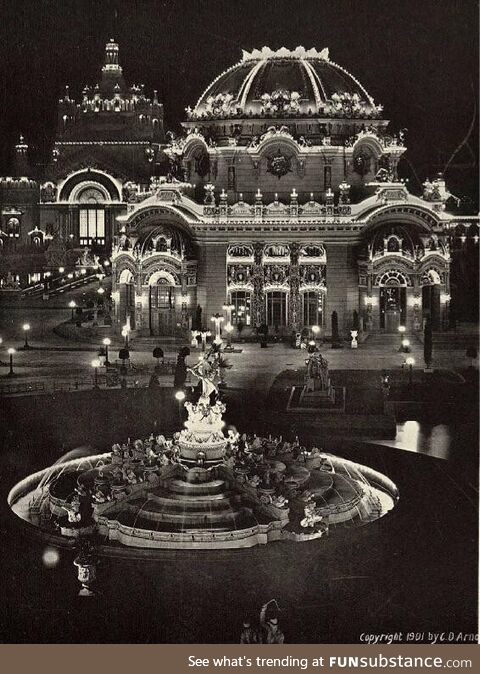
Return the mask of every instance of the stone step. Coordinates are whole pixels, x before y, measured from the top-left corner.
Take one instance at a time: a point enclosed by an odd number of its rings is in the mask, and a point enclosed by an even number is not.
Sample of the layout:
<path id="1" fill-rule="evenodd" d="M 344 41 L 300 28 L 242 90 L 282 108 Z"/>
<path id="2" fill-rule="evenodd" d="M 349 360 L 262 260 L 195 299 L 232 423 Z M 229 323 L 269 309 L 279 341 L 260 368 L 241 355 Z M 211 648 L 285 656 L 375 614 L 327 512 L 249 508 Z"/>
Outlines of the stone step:
<path id="1" fill-rule="evenodd" d="M 171 522 L 163 521 L 157 523 L 155 530 L 167 533 L 185 533 L 199 531 L 204 531 L 227 532 L 232 530 L 232 527 L 224 523 L 216 522 L 211 522 L 206 526 L 200 525 L 196 526 L 192 526 L 184 522 Z M 126 511 L 119 514 L 116 519 L 122 524 L 137 529 L 143 529 L 147 531 L 152 531 L 153 537 L 152 524 L 152 520 L 147 519 Z M 246 527 L 251 525 L 246 525 Z M 233 527 L 235 529 L 238 527 Z"/>
<path id="2" fill-rule="evenodd" d="M 226 494 L 209 496 L 200 498 L 171 498 L 169 494 L 160 495 L 152 493 L 148 494 L 149 504 L 154 504 L 159 510 L 163 510 L 171 512 L 206 512 L 219 511 L 231 508 L 229 499 Z"/>
<path id="3" fill-rule="evenodd" d="M 172 512 L 168 512 L 160 508 L 154 508 L 155 504 L 144 504 L 139 511 L 139 506 L 132 503 L 127 503 L 123 506 L 125 511 L 129 511 L 133 514 L 145 520 L 157 522 L 160 526 L 164 522 L 183 526 L 187 524 L 191 526 L 204 527 L 209 528 L 211 524 L 219 524 L 236 528 L 236 522 L 245 517 L 245 510 L 225 510 L 218 513 L 192 512 L 180 512 L 176 513 Z"/>
<path id="4" fill-rule="evenodd" d="M 221 501 L 230 495 L 230 491 L 224 491 L 212 494 L 186 494 L 172 491 L 167 488 L 159 487 L 148 493 L 148 497 L 154 500 L 161 502 L 165 499 L 178 502 L 187 503 L 213 503 L 216 501 Z"/>
<path id="5" fill-rule="evenodd" d="M 168 489 L 177 493 L 196 496 L 201 494 L 205 495 L 214 494 L 219 494 L 227 489 L 226 484 L 224 480 L 213 480 L 209 482 L 195 483 L 188 482 L 178 479 L 168 480 Z"/>

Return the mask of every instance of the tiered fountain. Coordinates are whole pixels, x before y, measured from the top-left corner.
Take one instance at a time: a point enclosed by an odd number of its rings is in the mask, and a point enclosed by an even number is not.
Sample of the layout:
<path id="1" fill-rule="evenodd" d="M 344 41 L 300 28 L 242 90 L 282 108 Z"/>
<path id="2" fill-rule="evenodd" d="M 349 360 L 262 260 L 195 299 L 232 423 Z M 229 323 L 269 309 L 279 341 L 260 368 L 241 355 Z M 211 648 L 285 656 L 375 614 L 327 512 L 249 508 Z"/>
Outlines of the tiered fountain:
<path id="1" fill-rule="evenodd" d="M 363 525 L 385 514 L 394 506 L 397 496 L 396 486 L 382 474 L 355 463 L 337 458 L 316 448 L 308 450 L 296 439 L 293 443 L 274 437 L 262 438 L 223 432 L 225 405 L 220 399 L 217 384 L 219 376 L 219 352 L 213 348 L 190 370 L 201 382 L 202 390 L 198 401 L 184 403 L 188 416 L 183 430 L 170 439 L 160 436 L 114 445 L 111 452 L 59 463 L 27 478 L 14 487 L 9 496 L 9 503 L 16 514 L 60 542 L 89 540 L 89 544 L 101 543 L 105 552 L 111 545 L 153 549 L 166 548 L 241 548 L 278 540 L 302 541 L 322 537 L 338 527 Z"/>

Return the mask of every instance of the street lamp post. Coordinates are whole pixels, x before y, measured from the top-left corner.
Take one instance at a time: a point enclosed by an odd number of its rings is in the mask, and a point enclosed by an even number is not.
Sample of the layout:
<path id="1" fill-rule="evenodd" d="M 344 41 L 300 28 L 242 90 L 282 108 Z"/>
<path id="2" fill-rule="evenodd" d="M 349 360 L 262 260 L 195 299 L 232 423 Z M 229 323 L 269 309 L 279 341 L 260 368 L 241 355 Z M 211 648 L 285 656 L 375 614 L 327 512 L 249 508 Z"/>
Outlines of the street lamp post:
<path id="1" fill-rule="evenodd" d="M 445 302 L 444 321 L 444 329 L 448 329 L 450 321 L 449 317 L 451 296 L 449 293 L 445 293 L 441 298 Z"/>
<path id="2" fill-rule="evenodd" d="M 70 307 L 71 311 L 71 322 L 75 321 L 74 320 L 74 311 L 76 307 L 77 306 L 75 301 L 73 300 L 71 300 L 68 305 Z"/>
<path id="3" fill-rule="evenodd" d="M 177 400 L 178 406 L 178 413 L 179 421 L 183 420 L 182 419 L 182 404 L 186 397 L 185 392 L 182 390 L 178 390 L 175 394 L 175 399 Z"/>
<path id="4" fill-rule="evenodd" d="M 316 342 L 318 338 L 320 331 L 320 326 L 318 325 L 313 325 L 311 328 L 313 336 L 314 341 Z"/>
<path id="5" fill-rule="evenodd" d="M 99 359 L 95 359 L 91 361 L 91 365 L 94 369 L 94 389 L 98 389 L 99 388 L 98 381 L 98 369 L 100 366 L 100 361 Z"/>
<path id="6" fill-rule="evenodd" d="M 13 348 L 9 348 L 7 352 L 9 356 L 9 372 L 7 376 L 10 377 L 16 376 L 14 375 L 13 364 L 13 356 L 16 352 L 17 351 Z"/>
<path id="7" fill-rule="evenodd" d="M 227 345 L 224 351 L 233 351 L 232 344 L 232 334 L 234 328 L 231 321 L 232 317 L 232 312 L 236 305 L 229 303 L 223 304 L 223 310 L 227 312 L 227 322 L 225 326 L 225 330 L 227 334 Z"/>
<path id="8" fill-rule="evenodd" d="M 406 353 L 410 353 L 411 349 L 410 348 L 410 340 L 406 338 L 403 338 L 401 344 L 402 352 Z"/>
<path id="9" fill-rule="evenodd" d="M 24 323 L 22 327 L 22 328 L 24 332 L 24 344 L 23 348 L 26 350 L 30 348 L 30 346 L 28 342 L 28 333 L 30 330 L 30 324 L 28 323 Z"/>
<path id="10" fill-rule="evenodd" d="M 108 347 L 109 347 L 111 343 L 111 339 L 107 337 L 103 339 L 103 344 L 105 348 L 105 363 L 104 363 L 106 367 L 110 365 L 110 363 L 108 357 Z"/>
<path id="11" fill-rule="evenodd" d="M 409 386 L 412 390 L 413 384 L 413 366 L 416 360 L 412 357 L 407 357 L 409 358 L 406 358 L 405 362 L 409 369 Z"/>
<path id="12" fill-rule="evenodd" d="M 401 341 L 399 351 L 402 352 L 403 352 L 403 341 L 406 330 L 406 327 L 403 325 L 399 325 L 398 328 L 398 333 L 399 331 Z"/>
<path id="13" fill-rule="evenodd" d="M 211 336 L 211 331 L 207 330 L 202 330 L 200 333 L 202 344 L 202 351 L 203 353 L 206 349 L 206 344 L 207 338 Z"/>
<path id="14" fill-rule="evenodd" d="M 219 347 L 222 343 L 221 332 L 221 324 L 224 320 L 224 317 L 217 313 L 211 317 L 211 321 L 215 324 L 215 334 L 214 343 L 218 345 Z"/>

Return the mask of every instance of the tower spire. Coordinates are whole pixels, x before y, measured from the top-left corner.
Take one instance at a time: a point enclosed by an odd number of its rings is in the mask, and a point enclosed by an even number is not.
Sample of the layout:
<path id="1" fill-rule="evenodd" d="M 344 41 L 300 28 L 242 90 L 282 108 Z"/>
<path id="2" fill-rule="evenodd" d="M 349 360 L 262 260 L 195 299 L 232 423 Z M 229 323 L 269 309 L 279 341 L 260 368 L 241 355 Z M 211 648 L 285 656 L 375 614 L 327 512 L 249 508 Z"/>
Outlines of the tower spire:
<path id="1" fill-rule="evenodd" d="M 125 85 L 122 68 L 119 62 L 119 44 L 112 38 L 105 44 L 105 51 L 104 64 L 102 68 L 102 79 L 100 89 L 103 96 L 111 98 L 114 94 L 119 92 L 124 93 L 125 89 Z"/>
<path id="2" fill-rule="evenodd" d="M 119 46 L 112 37 L 105 45 L 105 60 L 104 65 L 102 69 L 102 73 L 109 72 L 117 72 L 122 73 L 122 69 L 119 63 Z"/>

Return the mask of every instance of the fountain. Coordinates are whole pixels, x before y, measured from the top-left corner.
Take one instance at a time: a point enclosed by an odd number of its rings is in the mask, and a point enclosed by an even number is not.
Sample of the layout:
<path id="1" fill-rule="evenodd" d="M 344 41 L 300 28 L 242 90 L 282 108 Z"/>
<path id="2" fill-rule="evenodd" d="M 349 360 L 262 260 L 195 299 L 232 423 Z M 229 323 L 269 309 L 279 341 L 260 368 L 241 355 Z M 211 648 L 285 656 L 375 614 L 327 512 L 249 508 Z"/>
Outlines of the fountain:
<path id="1" fill-rule="evenodd" d="M 160 435 L 114 444 L 110 452 L 60 462 L 21 481 L 10 491 L 9 504 L 15 513 L 51 540 L 76 546 L 102 544 L 102 551 L 119 546 L 149 549 L 153 555 L 157 549 L 184 549 L 241 548 L 283 540 L 300 542 L 330 535 L 336 528 L 361 526 L 381 517 L 394 507 L 398 494 L 394 483 L 385 476 L 362 465 L 336 457 L 317 448 L 306 449 L 299 440 L 289 441 L 281 437 L 259 437 L 230 430 L 225 434 L 223 416 L 226 408 L 218 393 L 220 351 L 215 347 L 203 355 L 190 371 L 202 382 L 199 400 L 186 400 L 184 407 L 188 415 L 183 429 L 170 438 Z M 75 561 L 84 579 L 92 577 L 90 547 L 87 555 L 83 553 Z M 83 592 L 90 591 L 87 581 Z"/>

